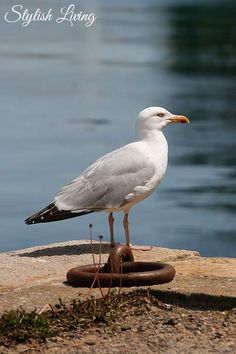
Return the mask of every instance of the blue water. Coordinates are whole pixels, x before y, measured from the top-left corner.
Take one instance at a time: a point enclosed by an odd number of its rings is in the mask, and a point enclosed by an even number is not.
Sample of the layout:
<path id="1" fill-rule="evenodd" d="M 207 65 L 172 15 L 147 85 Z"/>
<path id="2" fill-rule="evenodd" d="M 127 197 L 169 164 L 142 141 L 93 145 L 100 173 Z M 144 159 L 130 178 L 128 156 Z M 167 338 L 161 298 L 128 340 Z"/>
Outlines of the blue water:
<path id="1" fill-rule="evenodd" d="M 169 126 L 164 130 L 169 143 L 169 166 L 165 177 L 158 189 L 153 195 L 133 209 L 130 215 L 130 226 L 133 243 L 198 250 L 202 255 L 217 256 L 236 256 L 236 104 L 236 19 L 236 7 L 233 1 L 122 1 L 79 1 L 79 9 L 95 12 L 98 20 L 88 29 L 82 24 L 76 24 L 72 27 L 65 23 L 34 23 L 23 29 L 20 23 L 10 24 L 5 22 L 2 15 L 10 8 L 9 1 L 1 0 L 0 41 L 0 167 L 1 171 L 0 188 L 0 252 L 43 244 L 89 237 L 88 225 L 92 222 L 94 238 L 100 233 L 108 240 L 106 214 L 98 213 L 61 222 L 29 226 L 24 225 L 23 219 L 48 204 L 63 185 L 73 179 L 99 156 L 135 139 L 134 123 L 139 110 L 152 105 L 163 106 L 173 113 L 186 115 L 192 120 L 190 125 Z M 42 8 L 57 11 L 70 1 L 23 1 L 19 2 L 29 9 Z M 117 213 L 115 228 L 117 241 L 123 241 L 122 215 Z"/>

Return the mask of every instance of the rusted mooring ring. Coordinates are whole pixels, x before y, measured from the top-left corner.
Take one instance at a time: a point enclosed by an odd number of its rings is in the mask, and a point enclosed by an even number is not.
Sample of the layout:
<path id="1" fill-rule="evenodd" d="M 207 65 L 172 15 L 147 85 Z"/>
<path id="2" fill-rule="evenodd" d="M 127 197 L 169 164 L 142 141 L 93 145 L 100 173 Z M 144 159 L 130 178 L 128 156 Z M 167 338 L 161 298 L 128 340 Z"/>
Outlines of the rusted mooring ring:
<path id="1" fill-rule="evenodd" d="M 91 287 L 92 284 L 95 287 L 115 287 L 119 286 L 126 287 L 161 284 L 169 282 L 175 277 L 175 269 L 171 265 L 157 262 L 134 262 L 134 258 L 131 249 L 127 246 L 121 245 L 117 245 L 111 249 L 107 263 L 102 265 L 88 265 L 76 267 L 69 270 L 67 274 L 67 280 L 69 284 L 81 287 Z"/>

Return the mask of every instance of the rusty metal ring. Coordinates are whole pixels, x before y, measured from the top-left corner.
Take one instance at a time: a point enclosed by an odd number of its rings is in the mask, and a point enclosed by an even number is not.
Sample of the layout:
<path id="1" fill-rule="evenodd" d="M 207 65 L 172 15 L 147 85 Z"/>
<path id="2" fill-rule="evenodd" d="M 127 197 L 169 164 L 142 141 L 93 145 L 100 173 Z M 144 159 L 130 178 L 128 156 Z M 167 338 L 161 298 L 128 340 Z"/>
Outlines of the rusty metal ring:
<path id="1" fill-rule="evenodd" d="M 159 284 L 170 282 L 174 278 L 175 274 L 175 269 L 170 265 L 161 263 L 153 262 L 123 262 L 122 267 L 122 273 L 111 273 L 103 272 L 106 268 L 106 264 L 99 269 L 99 266 L 89 265 L 72 268 L 67 274 L 67 279 L 68 283 L 75 286 L 86 287 L 90 287 L 93 283 L 97 271 L 97 278 L 99 281 L 99 286 L 97 280 L 94 282 L 94 287 L 102 286 L 100 287 L 116 287 L 120 286 L 124 287 L 141 286 Z"/>
<path id="2" fill-rule="evenodd" d="M 86 287 L 94 286 L 108 287 L 120 286 L 124 287 L 141 286 L 159 284 L 170 282 L 175 277 L 175 270 L 171 265 L 155 262 L 135 262 L 130 247 L 122 245 L 116 245 L 115 247 L 111 248 L 107 264 L 101 265 L 90 265 L 75 267 L 68 271 L 67 278 L 68 283 L 75 286 Z"/>
<path id="3" fill-rule="evenodd" d="M 117 273 L 121 273 L 121 267 L 124 261 L 125 262 L 134 262 L 134 258 L 132 253 L 131 248 L 125 245 L 115 245 L 117 246 L 111 248 L 109 255 L 109 256 L 105 269 L 103 267 L 103 272 Z"/>

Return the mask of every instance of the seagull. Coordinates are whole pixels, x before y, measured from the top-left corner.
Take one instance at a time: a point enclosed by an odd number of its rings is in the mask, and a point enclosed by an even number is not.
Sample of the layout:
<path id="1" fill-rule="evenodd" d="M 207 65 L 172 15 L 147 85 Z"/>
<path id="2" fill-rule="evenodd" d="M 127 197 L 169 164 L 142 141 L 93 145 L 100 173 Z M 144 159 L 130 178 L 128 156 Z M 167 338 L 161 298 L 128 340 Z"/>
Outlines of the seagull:
<path id="1" fill-rule="evenodd" d="M 40 211 L 24 220 L 26 224 L 32 224 L 50 222 L 76 217 L 95 212 L 99 212 L 103 211 L 109 213 L 108 220 L 110 235 L 110 244 L 112 248 L 115 245 L 113 212 L 123 211 L 124 215 L 123 219 L 123 223 L 126 241 L 126 245 L 131 247 L 128 218 L 129 213 L 132 207 L 146 198 L 155 190 L 161 181 L 166 171 L 168 160 L 168 145 L 162 129 L 170 123 L 189 123 L 189 119 L 185 116 L 172 114 L 162 107 L 149 107 L 140 112 L 136 124 L 138 140 L 126 145 L 103 156 L 97 160 L 76 178 L 70 183 L 63 187 L 51 203 Z"/>

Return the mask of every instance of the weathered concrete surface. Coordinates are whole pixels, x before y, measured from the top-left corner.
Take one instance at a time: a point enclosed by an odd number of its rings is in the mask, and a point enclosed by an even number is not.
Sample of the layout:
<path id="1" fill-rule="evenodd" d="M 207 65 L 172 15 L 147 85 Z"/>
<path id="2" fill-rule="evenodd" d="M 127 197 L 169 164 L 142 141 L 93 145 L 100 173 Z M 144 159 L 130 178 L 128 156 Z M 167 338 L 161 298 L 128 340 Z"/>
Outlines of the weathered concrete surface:
<path id="1" fill-rule="evenodd" d="M 0 254 L 0 312 L 10 308 L 17 308 L 20 306 L 31 309 L 34 308 L 40 308 L 47 303 L 53 303 L 57 302 L 59 297 L 66 299 L 74 298 L 80 294 L 87 296 L 89 292 L 89 289 L 74 288 L 65 284 L 66 274 L 69 269 L 78 265 L 92 263 L 92 259 L 90 245 L 88 241 L 81 240 L 35 247 L 17 251 Z M 151 251 L 133 251 L 134 255 L 136 261 L 159 261 L 171 263 L 175 268 L 177 273 L 175 279 L 170 283 L 151 287 L 161 292 L 174 294 L 178 295 L 203 294 L 230 300 L 236 307 L 236 259 L 222 258 L 210 258 L 200 257 L 199 253 L 194 251 L 177 250 L 154 247 Z M 108 244 L 102 244 L 102 250 L 101 261 L 105 262 L 108 256 L 109 250 Z M 100 253 L 99 244 L 95 243 L 93 247 L 97 262 Z M 94 296 L 100 292 L 97 289 L 93 291 Z"/>

